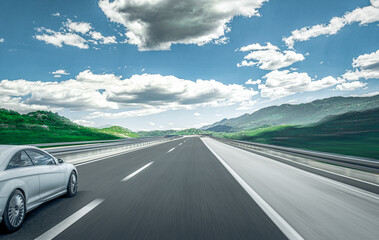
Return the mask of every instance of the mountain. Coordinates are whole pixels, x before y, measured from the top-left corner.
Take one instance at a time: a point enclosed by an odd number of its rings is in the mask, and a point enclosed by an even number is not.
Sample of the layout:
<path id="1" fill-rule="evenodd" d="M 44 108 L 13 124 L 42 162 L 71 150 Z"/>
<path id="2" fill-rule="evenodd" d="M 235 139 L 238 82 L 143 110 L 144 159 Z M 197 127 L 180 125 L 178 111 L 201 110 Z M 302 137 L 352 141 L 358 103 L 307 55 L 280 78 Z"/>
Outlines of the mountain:
<path id="1" fill-rule="evenodd" d="M 301 148 L 320 151 L 379 159 L 379 108 L 362 111 L 355 111 L 333 116 L 329 116 L 316 123 L 303 126 L 287 126 L 271 130 L 263 131 L 253 135 L 247 136 L 247 134 L 236 135 L 232 138 L 248 141 L 264 143 L 289 147 Z"/>
<path id="2" fill-rule="evenodd" d="M 55 113 L 47 111 L 38 111 L 25 114 L 20 114 L 14 111 L 4 109 L 0 109 L 0 144 L 33 144 L 38 143 L 61 142 L 81 141 L 102 140 L 118 139 L 122 137 L 100 131 L 99 129 L 86 127 L 71 122 L 70 120 Z"/>
<path id="3" fill-rule="evenodd" d="M 299 105 L 286 104 L 264 108 L 250 114 L 245 114 L 236 118 L 224 119 L 211 125 L 200 128 L 204 130 L 219 132 L 234 132 L 248 130 L 265 127 L 283 125 L 297 125 L 314 123 L 319 121 L 329 115 L 337 115 L 352 111 L 362 111 L 375 108 L 379 105 L 379 95 L 369 97 L 334 97 L 316 100 L 309 103 L 297 104 Z"/>
<path id="4" fill-rule="evenodd" d="M 104 128 L 97 130 L 100 132 L 117 136 L 123 138 L 128 137 L 126 138 L 133 137 L 139 137 L 139 135 L 126 128 L 124 128 L 120 126 L 111 126 L 113 127 Z"/>

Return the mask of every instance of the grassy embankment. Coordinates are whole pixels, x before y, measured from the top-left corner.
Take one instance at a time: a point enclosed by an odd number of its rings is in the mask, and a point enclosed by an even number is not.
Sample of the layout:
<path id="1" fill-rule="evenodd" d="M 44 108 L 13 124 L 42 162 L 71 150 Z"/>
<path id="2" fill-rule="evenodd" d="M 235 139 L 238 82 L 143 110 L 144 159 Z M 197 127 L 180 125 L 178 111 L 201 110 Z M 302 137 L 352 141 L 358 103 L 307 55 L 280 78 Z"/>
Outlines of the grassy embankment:
<path id="1" fill-rule="evenodd" d="M 108 128 L 104 129 L 91 128 L 78 125 L 66 118 L 54 113 L 45 111 L 38 111 L 25 114 L 20 114 L 16 112 L 3 109 L 0 109 L 0 144 L 26 144 L 47 143 L 62 142 L 85 141 L 106 140 L 119 139 L 125 137 L 134 137 L 138 135 L 126 129 L 121 132 L 121 129 Z"/>

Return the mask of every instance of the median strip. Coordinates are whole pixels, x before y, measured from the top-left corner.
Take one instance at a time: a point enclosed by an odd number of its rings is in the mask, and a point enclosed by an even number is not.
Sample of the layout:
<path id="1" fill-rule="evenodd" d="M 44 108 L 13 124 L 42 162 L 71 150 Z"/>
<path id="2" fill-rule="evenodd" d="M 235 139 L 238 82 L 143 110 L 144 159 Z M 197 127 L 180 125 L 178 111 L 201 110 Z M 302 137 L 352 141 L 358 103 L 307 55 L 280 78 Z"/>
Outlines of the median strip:
<path id="1" fill-rule="evenodd" d="M 150 166 L 150 165 L 154 163 L 155 162 L 151 162 L 147 164 L 134 172 L 123 179 L 121 181 L 125 182 L 126 181 L 127 181 L 142 171 L 146 168 Z"/>
<path id="2" fill-rule="evenodd" d="M 46 232 L 34 240 L 48 240 L 52 239 L 58 235 L 73 224 L 92 210 L 105 200 L 102 199 L 96 199 L 91 202 L 75 213 L 61 222 L 57 225 Z"/>

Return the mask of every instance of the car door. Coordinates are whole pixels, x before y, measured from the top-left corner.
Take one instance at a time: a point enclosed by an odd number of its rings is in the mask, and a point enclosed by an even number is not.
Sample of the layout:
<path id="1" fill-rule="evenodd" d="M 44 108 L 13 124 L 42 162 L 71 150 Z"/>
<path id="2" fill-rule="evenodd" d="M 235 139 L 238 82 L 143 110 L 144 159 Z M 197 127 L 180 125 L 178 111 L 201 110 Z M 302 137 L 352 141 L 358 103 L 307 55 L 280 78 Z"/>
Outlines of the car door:
<path id="1" fill-rule="evenodd" d="M 19 151 L 12 157 L 7 166 L 5 170 L 8 179 L 16 179 L 22 181 L 26 185 L 26 189 L 24 189 L 26 194 L 26 200 L 27 206 L 37 202 L 40 200 L 39 191 L 39 174 L 38 169 L 35 168 L 31 160 L 25 151 Z"/>
<path id="2" fill-rule="evenodd" d="M 48 199 L 50 197 L 60 192 L 65 189 L 64 178 L 64 171 L 63 167 L 59 164 L 57 164 L 55 160 L 49 155 L 39 150 L 33 149 L 29 149 L 31 150 L 26 150 L 26 152 L 32 160 L 36 168 L 38 168 L 40 187 L 40 196 L 42 200 Z"/>

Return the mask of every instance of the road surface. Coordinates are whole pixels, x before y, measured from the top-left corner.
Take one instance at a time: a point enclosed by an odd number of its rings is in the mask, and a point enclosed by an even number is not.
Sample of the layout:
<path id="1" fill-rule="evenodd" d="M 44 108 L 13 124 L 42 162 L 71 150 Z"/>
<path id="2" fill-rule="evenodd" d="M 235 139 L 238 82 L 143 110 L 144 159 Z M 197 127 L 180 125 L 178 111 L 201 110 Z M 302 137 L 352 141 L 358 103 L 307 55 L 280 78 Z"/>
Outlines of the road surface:
<path id="1" fill-rule="evenodd" d="M 9 235 L 0 230 L 0 239 L 98 239 L 288 239 L 379 239 L 379 196 L 304 171 L 264 157 L 206 138 L 191 137 L 172 141 L 98 161 L 77 166 L 79 173 L 79 193 L 73 198 L 62 197 L 47 203 L 29 213 L 21 229 Z"/>

